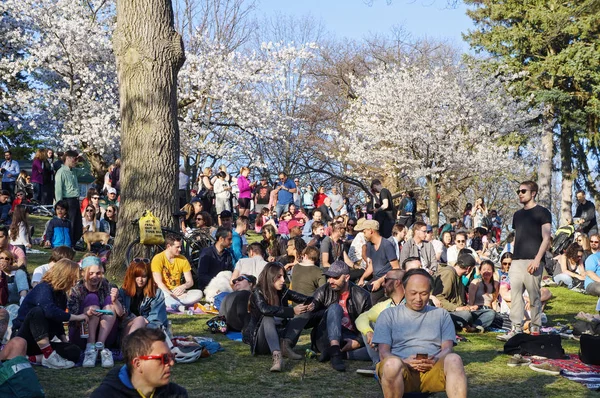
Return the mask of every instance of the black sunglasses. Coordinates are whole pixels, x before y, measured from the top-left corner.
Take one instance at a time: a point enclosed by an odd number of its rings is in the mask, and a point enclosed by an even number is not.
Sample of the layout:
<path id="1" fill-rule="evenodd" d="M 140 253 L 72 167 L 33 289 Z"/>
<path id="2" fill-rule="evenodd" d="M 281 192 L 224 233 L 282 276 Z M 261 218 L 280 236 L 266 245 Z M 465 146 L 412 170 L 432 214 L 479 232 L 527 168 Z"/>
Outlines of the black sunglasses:
<path id="1" fill-rule="evenodd" d="M 500 263 L 503 265 L 511 265 L 511 262 L 504 262 Z"/>
<path id="2" fill-rule="evenodd" d="M 530 190 L 526 189 L 519 189 L 515 191 L 517 192 L 515 193 L 520 194 L 524 194 Z"/>
<path id="3" fill-rule="evenodd" d="M 135 258 L 134 257 L 133 262 L 138 263 L 150 264 L 150 260 L 147 258 Z"/>
<path id="4" fill-rule="evenodd" d="M 250 283 L 249 277 L 248 279 L 246 276 L 241 276 L 233 280 L 234 283 L 240 282 L 244 280 L 248 281 Z"/>

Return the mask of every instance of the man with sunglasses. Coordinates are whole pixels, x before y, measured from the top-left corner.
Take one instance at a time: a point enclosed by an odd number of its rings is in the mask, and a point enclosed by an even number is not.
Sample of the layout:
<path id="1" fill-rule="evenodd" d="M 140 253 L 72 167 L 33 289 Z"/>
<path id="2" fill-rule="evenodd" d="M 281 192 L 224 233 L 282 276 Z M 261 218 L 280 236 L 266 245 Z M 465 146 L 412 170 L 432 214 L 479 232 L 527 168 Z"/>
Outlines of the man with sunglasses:
<path id="1" fill-rule="evenodd" d="M 590 247 L 592 254 L 594 254 L 600 251 L 600 235 L 598 234 L 592 234 L 590 237 Z"/>
<path id="2" fill-rule="evenodd" d="M 248 304 L 251 292 L 256 285 L 257 280 L 256 276 L 243 274 L 233 280 L 233 292 L 225 293 L 221 293 L 215 297 L 215 305 L 219 310 L 219 315 L 224 316 L 229 330 L 234 331 L 242 331 L 244 327 L 248 324 L 250 317 L 248 310 Z"/>
<path id="3" fill-rule="evenodd" d="M 231 286 L 235 288 L 235 280 L 244 274 L 247 275 L 251 275 L 257 278 L 264 268 L 267 263 L 264 259 L 264 251 L 262 245 L 258 242 L 254 242 L 248 246 L 248 257 L 240 259 L 235 265 L 235 268 L 232 274 L 230 281 Z"/>
<path id="4" fill-rule="evenodd" d="M 91 394 L 91 398 L 118 397 L 151 397 L 155 398 L 166 397 L 175 397 L 179 398 L 188 397 L 186 389 L 170 381 L 174 363 L 174 356 L 167 345 L 164 333 L 157 329 L 143 328 L 137 330 L 124 338 L 122 349 L 125 363 L 122 367 L 112 369 L 107 375 L 100 386 Z"/>
<path id="5" fill-rule="evenodd" d="M 523 323 L 525 307 L 523 296 L 524 288 L 529 296 L 531 316 L 531 322 L 530 331 L 532 335 L 540 335 L 542 309 L 541 298 L 541 284 L 545 254 L 550 244 L 552 216 L 549 210 L 539 205 L 535 201 L 539 188 L 535 181 L 526 181 L 521 183 L 517 193 L 523 208 L 515 213 L 513 217 L 513 229 L 515 233 L 514 253 L 509 275 L 511 287 L 511 308 L 510 317 L 512 324 L 512 329 L 508 334 L 497 337 L 506 341 L 516 334 L 523 332 Z"/>
<path id="6" fill-rule="evenodd" d="M 395 307 L 405 302 L 404 297 L 404 288 L 402 284 L 402 279 L 406 271 L 401 270 L 391 270 L 385 275 L 384 284 L 385 294 L 388 299 L 376 304 L 368 311 L 361 314 L 356 321 L 356 327 L 360 332 L 368 352 L 373 362 L 373 367 L 365 369 L 359 369 L 356 371 L 358 374 L 375 375 L 375 366 L 379 361 L 379 354 L 377 350 L 377 346 L 372 342 L 376 322 L 379 316 L 385 309 Z"/>
<path id="7" fill-rule="evenodd" d="M 462 231 L 456 233 L 455 238 L 455 244 L 448 248 L 447 253 L 447 261 L 448 265 L 453 266 L 455 265 L 460 251 L 465 249 L 470 250 L 477 263 L 479 264 L 480 260 L 476 252 L 472 249 L 467 246 L 467 233 Z"/>

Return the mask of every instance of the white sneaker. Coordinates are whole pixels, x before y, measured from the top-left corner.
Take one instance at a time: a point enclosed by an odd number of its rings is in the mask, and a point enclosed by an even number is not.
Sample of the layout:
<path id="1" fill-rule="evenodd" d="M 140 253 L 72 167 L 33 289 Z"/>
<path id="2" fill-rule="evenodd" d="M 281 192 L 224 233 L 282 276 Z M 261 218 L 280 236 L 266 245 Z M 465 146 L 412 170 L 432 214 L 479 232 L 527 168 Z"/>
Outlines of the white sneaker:
<path id="1" fill-rule="evenodd" d="M 85 367 L 95 367 L 97 358 L 98 351 L 94 349 L 92 350 L 86 350 L 85 353 L 84 360 L 82 366 Z"/>
<path id="2" fill-rule="evenodd" d="M 53 351 L 51 355 L 47 358 L 43 357 L 42 360 L 42 365 L 48 368 L 53 369 L 67 369 L 71 368 L 75 366 L 74 362 L 67 360 L 59 355 L 56 351 Z"/>
<path id="3" fill-rule="evenodd" d="M 113 356 L 111 351 L 105 348 L 106 349 L 101 350 L 100 353 L 101 359 L 101 363 L 103 368 L 111 368 L 115 365 L 114 364 Z"/>

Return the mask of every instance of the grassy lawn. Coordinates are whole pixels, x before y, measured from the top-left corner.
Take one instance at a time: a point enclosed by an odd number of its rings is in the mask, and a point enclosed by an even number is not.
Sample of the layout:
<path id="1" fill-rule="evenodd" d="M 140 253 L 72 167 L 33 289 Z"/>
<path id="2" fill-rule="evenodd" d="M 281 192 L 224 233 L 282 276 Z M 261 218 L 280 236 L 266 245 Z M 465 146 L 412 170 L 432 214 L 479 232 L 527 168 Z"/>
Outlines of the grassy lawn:
<path id="1" fill-rule="evenodd" d="M 329 396 L 334 397 L 382 397 L 381 391 L 375 379 L 356 375 L 354 371 L 368 363 L 345 361 L 349 369 L 344 373 L 335 372 L 328 363 L 322 364 L 313 359 L 307 362 L 305 379 L 301 380 L 303 361 L 286 360 L 284 373 L 270 374 L 271 358 L 266 356 L 251 357 L 248 346 L 242 343 L 230 341 L 222 335 L 211 335 L 206 329 L 205 321 L 211 316 L 171 316 L 174 333 L 180 335 L 210 336 L 220 342 L 225 350 L 195 363 L 175 365 L 173 380 L 187 389 L 191 397 L 264 397 L 268 396 L 301 397 Z M 581 385 L 561 377 L 549 376 L 534 372 L 527 367 L 511 368 L 506 366 L 507 356 L 501 353 L 503 344 L 495 339 L 494 333 L 479 335 L 467 335 L 470 342 L 459 343 L 456 349 L 463 359 L 467 372 L 470 397 L 519 397 L 600 397 L 600 393 L 591 392 Z M 107 371 L 99 366 L 93 369 L 76 368 L 66 371 L 59 371 L 36 367 L 37 373 L 48 397 L 87 396 L 99 385 Z M 593 312 L 597 299 L 561 288 L 551 288 L 554 296 L 546 308 L 550 324 L 574 322 L 574 314 L 580 311 Z M 28 256 L 30 270 L 47 260 L 48 254 Z M 567 353 L 578 353 L 579 343 L 572 340 L 563 340 L 563 347 Z M 304 334 L 298 343 L 301 349 L 309 348 L 309 334 Z M 445 393 L 438 393 L 435 397 L 445 397 Z"/>

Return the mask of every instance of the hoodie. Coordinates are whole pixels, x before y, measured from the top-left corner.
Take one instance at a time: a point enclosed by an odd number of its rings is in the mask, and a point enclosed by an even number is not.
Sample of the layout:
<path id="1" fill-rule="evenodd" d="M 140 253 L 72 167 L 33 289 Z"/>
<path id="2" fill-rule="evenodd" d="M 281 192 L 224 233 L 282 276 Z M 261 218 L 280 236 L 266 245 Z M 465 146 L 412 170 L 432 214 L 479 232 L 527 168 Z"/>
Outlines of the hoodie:
<path id="1" fill-rule="evenodd" d="M 123 397 L 140 398 L 140 395 L 132 384 L 125 364 L 120 368 L 113 368 L 107 375 L 99 387 L 91 394 L 90 398 L 99 398 L 112 397 L 110 398 Z M 186 389 L 174 383 L 171 382 L 165 386 L 157 388 L 154 392 L 153 398 L 187 398 L 188 396 Z"/>

